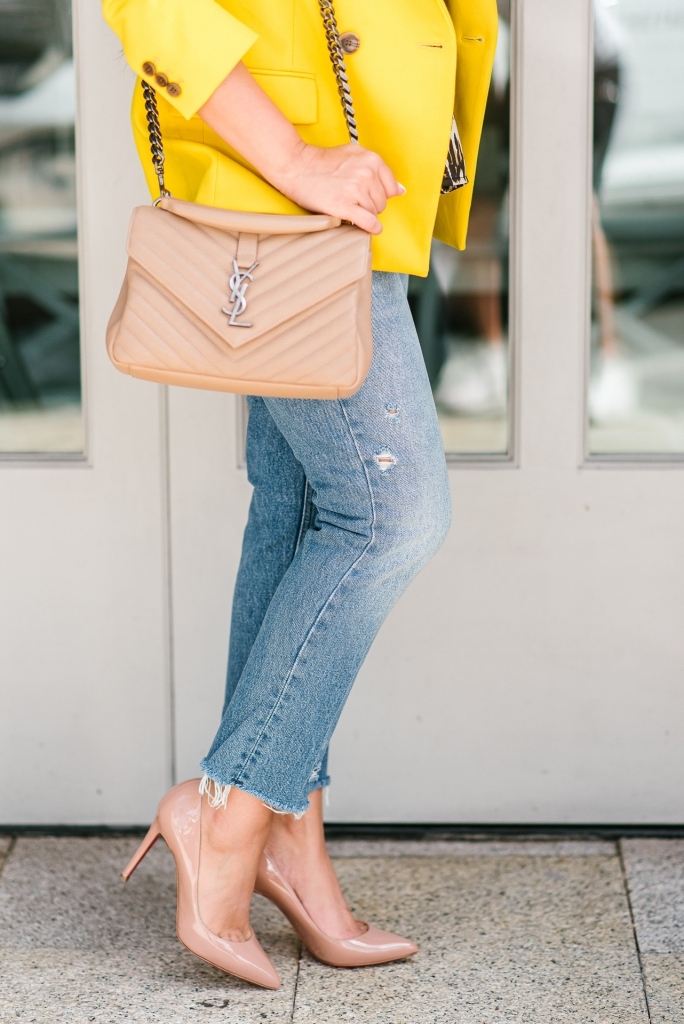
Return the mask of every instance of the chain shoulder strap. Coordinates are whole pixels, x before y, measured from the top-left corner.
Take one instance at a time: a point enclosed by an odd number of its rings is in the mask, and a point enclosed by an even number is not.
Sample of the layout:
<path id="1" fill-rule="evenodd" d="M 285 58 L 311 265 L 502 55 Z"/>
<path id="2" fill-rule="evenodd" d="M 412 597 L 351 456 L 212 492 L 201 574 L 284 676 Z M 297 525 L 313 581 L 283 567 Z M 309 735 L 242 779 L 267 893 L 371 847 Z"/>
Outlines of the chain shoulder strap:
<path id="1" fill-rule="evenodd" d="M 319 6 L 323 20 L 329 53 L 335 76 L 347 126 L 351 141 L 358 144 L 358 132 L 343 52 L 332 0 L 318 0 Z"/>
<path id="2" fill-rule="evenodd" d="M 332 0 L 318 0 L 326 35 L 327 44 L 350 138 L 353 143 L 358 143 L 358 132 L 343 52 Z M 141 84 L 144 96 L 152 163 L 159 183 L 160 198 L 172 195 L 165 187 L 164 176 L 164 168 L 165 158 L 155 89 L 146 81 L 142 79 Z"/>
<path id="3" fill-rule="evenodd" d="M 141 83 L 145 101 L 145 106 L 149 137 L 152 163 L 159 182 L 160 198 L 171 195 L 165 187 L 164 176 L 164 167 L 165 159 L 155 90 L 143 79 Z"/>

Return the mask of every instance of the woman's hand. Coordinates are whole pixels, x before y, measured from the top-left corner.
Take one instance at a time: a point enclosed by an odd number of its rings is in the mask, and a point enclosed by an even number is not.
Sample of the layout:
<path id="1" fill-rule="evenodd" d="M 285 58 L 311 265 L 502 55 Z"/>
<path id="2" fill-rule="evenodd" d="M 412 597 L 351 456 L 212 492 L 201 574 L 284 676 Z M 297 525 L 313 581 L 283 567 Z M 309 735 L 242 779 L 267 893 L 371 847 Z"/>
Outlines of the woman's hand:
<path id="1" fill-rule="evenodd" d="M 276 169 L 270 181 L 285 195 L 304 208 L 315 212 L 328 214 L 353 223 L 372 234 L 378 234 L 383 230 L 377 216 L 386 208 L 387 200 L 404 194 L 405 189 L 397 183 L 391 170 L 377 154 L 356 144 L 349 143 L 343 146 L 327 148 L 313 146 L 302 143 L 299 149 L 282 167 L 280 174 Z"/>
<path id="2" fill-rule="evenodd" d="M 383 230 L 377 216 L 385 209 L 388 199 L 404 194 L 405 189 L 397 183 L 392 171 L 377 154 L 353 143 L 331 148 L 317 147 L 304 143 L 294 127 L 260 87 L 241 62 L 233 70 L 198 112 L 201 118 L 234 149 L 253 165 L 274 187 L 305 209 L 350 221 L 369 233 L 378 234 Z"/>

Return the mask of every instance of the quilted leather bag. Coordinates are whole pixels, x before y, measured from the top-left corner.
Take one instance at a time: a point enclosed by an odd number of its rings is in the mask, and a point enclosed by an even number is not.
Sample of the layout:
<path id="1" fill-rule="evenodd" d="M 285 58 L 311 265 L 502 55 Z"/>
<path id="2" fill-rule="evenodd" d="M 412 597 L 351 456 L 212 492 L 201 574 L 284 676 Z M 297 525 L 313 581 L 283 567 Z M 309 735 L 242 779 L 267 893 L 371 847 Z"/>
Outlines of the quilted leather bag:
<path id="1" fill-rule="evenodd" d="M 134 209 L 127 239 L 128 263 L 124 283 L 107 328 L 107 350 L 116 369 L 136 377 L 165 384 L 267 396 L 330 399 L 350 396 L 361 387 L 372 361 L 370 235 L 327 215 L 291 216 L 249 213 L 208 207 L 172 198 L 164 186 L 164 155 L 154 89 L 143 81 L 153 162 L 160 186 L 160 198 L 152 205 Z M 331 0 L 318 0 L 351 140 L 358 139 L 341 44 Z"/>

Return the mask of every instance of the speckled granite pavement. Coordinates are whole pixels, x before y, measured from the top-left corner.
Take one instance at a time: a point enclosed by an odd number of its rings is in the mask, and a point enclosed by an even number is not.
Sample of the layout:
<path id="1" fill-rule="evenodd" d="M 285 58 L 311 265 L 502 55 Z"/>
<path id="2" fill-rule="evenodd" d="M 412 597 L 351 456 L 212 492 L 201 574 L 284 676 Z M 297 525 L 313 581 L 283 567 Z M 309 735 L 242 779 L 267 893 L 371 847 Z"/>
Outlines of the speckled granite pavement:
<path id="1" fill-rule="evenodd" d="M 653 840 L 623 840 L 621 844 L 648 998 L 652 1024 L 684 1024 L 684 840 Z"/>
<path id="2" fill-rule="evenodd" d="M 117 877 L 137 841 L 127 838 L 0 837 L 0 1020 L 41 1024 L 151 1024 L 292 1022 L 302 1024 L 474 1024 L 684 1024 L 684 840 L 627 840 L 620 843 L 530 840 L 397 842 L 337 841 L 330 843 L 343 885 L 358 916 L 416 938 L 422 951 L 406 963 L 349 971 L 331 969 L 315 962 L 302 948 L 281 916 L 267 902 L 255 897 L 252 923 L 284 981 L 279 993 L 266 992 L 237 981 L 199 961 L 180 946 L 174 935 L 175 893 L 173 860 L 160 842 L 126 886 Z"/>

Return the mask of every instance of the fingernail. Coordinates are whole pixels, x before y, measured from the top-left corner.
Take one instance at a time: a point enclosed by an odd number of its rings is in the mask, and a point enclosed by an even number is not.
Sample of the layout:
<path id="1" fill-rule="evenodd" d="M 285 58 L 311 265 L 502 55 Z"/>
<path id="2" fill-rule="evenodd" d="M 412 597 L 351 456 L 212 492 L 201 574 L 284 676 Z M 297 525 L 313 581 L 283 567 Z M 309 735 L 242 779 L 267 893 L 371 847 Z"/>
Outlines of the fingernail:
<path id="1" fill-rule="evenodd" d="M 401 183 L 397 183 L 400 190 L 400 194 L 402 195 L 406 193 L 408 191 L 407 190 Z"/>

